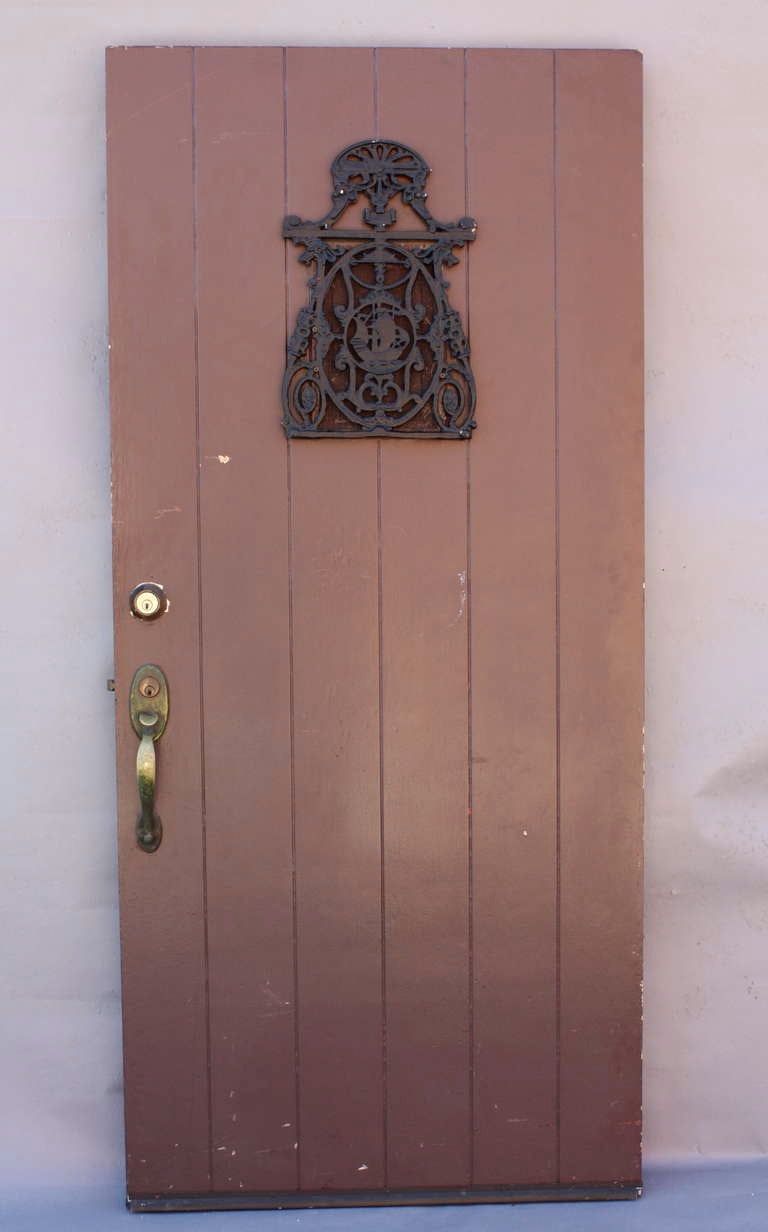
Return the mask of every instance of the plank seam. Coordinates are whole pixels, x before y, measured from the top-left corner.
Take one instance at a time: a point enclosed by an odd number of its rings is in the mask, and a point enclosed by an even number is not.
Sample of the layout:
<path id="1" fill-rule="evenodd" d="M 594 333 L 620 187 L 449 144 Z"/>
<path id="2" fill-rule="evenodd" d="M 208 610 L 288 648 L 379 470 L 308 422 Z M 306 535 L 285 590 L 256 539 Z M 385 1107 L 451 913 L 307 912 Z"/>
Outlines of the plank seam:
<path id="1" fill-rule="evenodd" d="M 383 551 L 382 528 L 383 483 L 382 468 L 382 441 L 377 441 L 377 586 L 378 650 L 379 759 L 380 877 L 382 1042 L 382 1159 L 384 1186 L 389 1186 L 388 1031 L 386 945 L 386 877 L 385 854 L 384 775 L 384 680 L 383 657 Z M 380 133 L 380 107 L 379 48 L 373 48 L 372 57 L 373 101 L 373 136 L 378 139 Z"/>
<path id="2" fill-rule="evenodd" d="M 373 116 L 374 130 L 373 134 L 374 138 L 379 138 L 380 134 L 380 116 L 379 95 L 380 91 L 379 70 L 379 49 L 376 47 L 373 48 Z"/>
<path id="3" fill-rule="evenodd" d="M 558 1183 L 562 1184 L 562 1132 L 561 1101 L 562 1077 L 561 906 L 561 636 L 560 550 L 560 422 L 559 340 L 559 292 L 558 191 L 559 158 L 557 54 L 552 52 L 553 94 L 553 268 L 554 419 L 555 553 L 555 729 L 556 791 L 555 841 L 556 855 L 555 914 L 555 934 L 556 1028 L 555 1037 L 556 1059 L 556 1166 Z"/>
<path id="4" fill-rule="evenodd" d="M 192 47 L 190 63 L 191 72 L 192 170 L 193 315 L 194 384 L 195 398 L 196 474 L 195 478 L 197 554 L 199 697 L 200 715 L 202 890 L 203 924 L 203 950 L 205 974 L 204 990 L 206 1042 L 208 1137 L 208 1168 L 209 1184 L 213 1185 L 213 1119 L 209 941 L 208 908 L 207 825 L 205 758 L 205 701 L 203 624 L 204 610 L 202 578 L 201 438 L 200 425 L 199 268 L 198 219 L 199 207 L 197 99 L 197 50 Z"/>
<path id="5" fill-rule="evenodd" d="M 294 1056 L 296 1155 L 296 1188 L 301 1189 L 301 1123 L 300 1078 L 299 993 L 298 957 L 297 858 L 296 825 L 295 732 L 294 651 L 294 606 L 293 583 L 294 547 L 292 455 L 290 440 L 286 439 L 287 534 L 288 540 L 288 627 L 289 689 L 289 722 L 292 874 L 291 878 L 294 1024 Z M 283 168 L 284 212 L 288 212 L 288 99 L 287 48 L 282 47 L 283 123 Z M 287 245 L 284 245 L 284 266 L 285 336 L 290 337 L 290 299 Z"/>
<path id="6" fill-rule="evenodd" d="M 388 1104 L 388 1036 L 386 946 L 386 893 L 384 787 L 384 695 L 383 650 L 383 559 L 382 522 L 382 443 L 377 441 L 377 557 L 378 579 L 378 674 L 379 704 L 379 797 L 380 819 L 380 861 L 381 869 L 380 892 L 381 914 L 381 973 L 382 1017 L 382 1102 L 383 1124 L 383 1168 L 385 1189 L 389 1183 L 389 1152 L 388 1147 L 389 1127 Z"/>
<path id="7" fill-rule="evenodd" d="M 467 642 L 467 886 L 468 908 L 467 921 L 468 939 L 468 1106 L 469 1112 L 468 1143 L 469 1183 L 474 1184 L 475 1166 L 475 1067 L 474 944 L 474 845 L 473 822 L 473 748 L 472 607 L 472 555 L 471 444 L 468 440 L 465 445 L 466 473 L 466 548 Z M 463 50 L 463 106 L 464 200 L 465 214 L 470 215 L 469 159 L 468 152 L 468 50 Z M 470 254 L 468 245 L 465 249 L 465 316 L 467 337 L 470 337 Z"/>

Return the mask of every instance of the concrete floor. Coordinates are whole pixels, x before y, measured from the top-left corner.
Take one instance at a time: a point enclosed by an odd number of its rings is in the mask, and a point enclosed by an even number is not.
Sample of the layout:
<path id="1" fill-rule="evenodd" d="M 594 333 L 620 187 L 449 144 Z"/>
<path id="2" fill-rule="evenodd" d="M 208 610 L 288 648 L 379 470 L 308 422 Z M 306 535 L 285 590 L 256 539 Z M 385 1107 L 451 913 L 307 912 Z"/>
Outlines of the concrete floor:
<path id="1" fill-rule="evenodd" d="M 245 1228 L 266 1232 L 402 1232 L 491 1232 L 502 1228 L 520 1232 L 683 1232 L 768 1232 L 768 1158 L 753 1160 L 683 1162 L 679 1164 L 647 1164 L 645 1195 L 637 1202 L 554 1204 L 535 1206 L 496 1206 L 337 1210 L 130 1215 L 121 1203 L 122 1180 L 116 1176 L 111 1184 L 88 1188 L 43 1188 L 33 1193 L 0 1195 L 0 1228 L 5 1232 L 136 1232 L 142 1227 L 153 1232 L 242 1232 Z"/>

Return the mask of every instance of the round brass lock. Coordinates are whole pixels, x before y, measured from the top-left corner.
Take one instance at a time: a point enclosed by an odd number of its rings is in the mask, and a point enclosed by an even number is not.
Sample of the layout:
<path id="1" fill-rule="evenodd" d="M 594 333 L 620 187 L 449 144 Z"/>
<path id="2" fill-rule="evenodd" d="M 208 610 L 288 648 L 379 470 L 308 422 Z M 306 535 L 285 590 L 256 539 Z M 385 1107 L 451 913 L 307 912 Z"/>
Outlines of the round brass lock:
<path id="1" fill-rule="evenodd" d="M 135 617 L 147 621 L 155 620 L 167 610 L 167 601 L 162 587 L 154 583 L 142 583 L 133 589 L 130 596 L 130 610 Z"/>
<path id="2" fill-rule="evenodd" d="M 154 677 L 150 676 L 146 676 L 139 682 L 138 690 L 141 695 L 146 698 L 152 698 L 157 696 L 160 691 L 160 682 Z"/>

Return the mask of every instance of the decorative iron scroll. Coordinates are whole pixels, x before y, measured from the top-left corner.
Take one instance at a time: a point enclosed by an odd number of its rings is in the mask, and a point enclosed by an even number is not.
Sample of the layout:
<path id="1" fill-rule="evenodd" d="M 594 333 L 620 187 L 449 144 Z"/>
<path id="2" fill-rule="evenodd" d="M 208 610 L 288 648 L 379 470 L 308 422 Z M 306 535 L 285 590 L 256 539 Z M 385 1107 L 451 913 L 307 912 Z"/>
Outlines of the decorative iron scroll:
<path id="1" fill-rule="evenodd" d="M 332 162 L 332 207 L 322 219 L 312 223 L 291 215 L 284 220 L 283 236 L 305 249 L 298 260 L 315 269 L 308 283 L 308 304 L 300 309 L 288 345 L 282 396 L 284 428 L 288 436 L 316 437 L 377 436 L 468 438 L 474 429 L 475 385 L 470 365 L 470 350 L 459 313 L 449 302 L 443 268 L 459 263 L 454 251 L 476 238 L 476 222 L 466 217 L 450 224 L 435 220 L 427 207 L 425 185 L 431 169 L 418 153 L 397 141 L 371 140 L 347 146 Z M 411 230 L 389 230 L 398 218 L 390 203 L 398 195 L 424 225 Z M 334 226 L 341 215 L 363 195 L 370 204 L 362 210 L 362 221 L 369 229 Z"/>

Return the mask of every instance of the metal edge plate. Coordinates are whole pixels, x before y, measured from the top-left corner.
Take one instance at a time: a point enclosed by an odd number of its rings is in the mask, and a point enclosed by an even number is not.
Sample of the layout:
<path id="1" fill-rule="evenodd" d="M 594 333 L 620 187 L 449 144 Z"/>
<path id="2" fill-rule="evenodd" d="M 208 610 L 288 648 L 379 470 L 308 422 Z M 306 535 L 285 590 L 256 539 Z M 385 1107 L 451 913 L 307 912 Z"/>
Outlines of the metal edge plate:
<path id="1" fill-rule="evenodd" d="M 597 1185 L 599 1186 L 559 1187 L 448 1189 L 391 1191 L 218 1193 L 191 1195 L 161 1195 L 127 1196 L 127 1208 L 134 1213 L 222 1210 L 247 1210 L 442 1205 L 457 1205 L 636 1200 L 643 1194 L 640 1185 Z"/>

